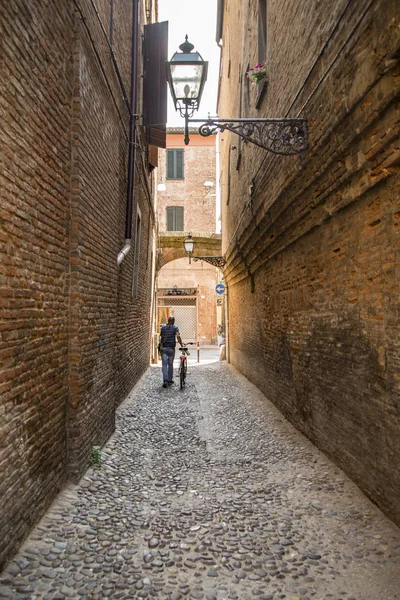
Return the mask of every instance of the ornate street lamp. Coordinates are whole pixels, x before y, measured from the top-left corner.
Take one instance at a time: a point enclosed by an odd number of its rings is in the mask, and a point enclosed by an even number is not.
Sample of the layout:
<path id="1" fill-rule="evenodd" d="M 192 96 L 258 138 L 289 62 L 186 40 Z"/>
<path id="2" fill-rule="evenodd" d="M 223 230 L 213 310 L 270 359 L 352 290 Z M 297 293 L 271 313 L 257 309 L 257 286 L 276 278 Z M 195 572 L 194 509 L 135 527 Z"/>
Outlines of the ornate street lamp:
<path id="1" fill-rule="evenodd" d="M 181 52 L 175 52 L 171 60 L 166 62 L 166 72 L 169 85 L 175 108 L 185 120 L 185 144 L 189 144 L 188 125 L 189 119 L 199 107 L 205 83 L 207 79 L 208 66 L 208 62 L 204 61 L 198 52 L 193 52 L 194 46 L 188 40 L 187 34 L 184 43 L 179 46 Z"/>
<path id="2" fill-rule="evenodd" d="M 186 34 L 185 42 L 179 47 L 182 52 L 176 52 L 166 66 L 167 79 L 176 110 L 185 118 L 185 144 L 189 144 L 189 123 L 200 123 L 199 132 L 202 136 L 210 136 L 218 130 L 222 132 L 228 130 L 240 136 L 245 140 L 276 154 L 287 155 L 295 154 L 306 150 L 308 143 L 307 119 L 293 118 L 251 119 L 245 118 L 221 119 L 217 118 L 199 119 L 191 119 L 195 111 L 199 109 L 200 102 L 207 76 L 208 62 L 204 61 L 198 52 L 193 52 L 194 46 L 189 42 Z"/>
<path id="3" fill-rule="evenodd" d="M 225 266 L 226 262 L 225 258 L 222 256 L 199 256 L 193 257 L 195 242 L 190 232 L 188 236 L 184 241 L 184 247 L 186 252 L 189 256 L 189 264 L 191 264 L 191 260 L 192 256 L 194 261 L 202 260 L 214 266 L 222 269 Z"/>
<path id="4" fill-rule="evenodd" d="M 191 264 L 191 257 L 193 253 L 195 242 L 190 232 L 188 236 L 184 241 L 184 247 L 186 252 L 189 256 L 189 264 Z"/>
<path id="5" fill-rule="evenodd" d="M 163 178 L 162 176 L 157 186 L 157 191 L 162 192 L 166 191 L 166 186 Z"/>

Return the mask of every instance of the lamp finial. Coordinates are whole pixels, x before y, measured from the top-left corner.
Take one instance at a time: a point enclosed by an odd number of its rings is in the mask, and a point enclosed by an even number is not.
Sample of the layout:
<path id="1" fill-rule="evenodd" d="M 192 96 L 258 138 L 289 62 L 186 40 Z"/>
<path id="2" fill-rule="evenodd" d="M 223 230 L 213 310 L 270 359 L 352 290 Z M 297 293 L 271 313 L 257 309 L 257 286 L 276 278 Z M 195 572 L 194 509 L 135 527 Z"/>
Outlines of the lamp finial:
<path id="1" fill-rule="evenodd" d="M 191 52 L 194 48 L 194 45 L 189 42 L 188 39 L 188 35 L 186 34 L 185 38 L 185 42 L 180 45 L 179 47 L 182 52 L 186 54 Z"/>

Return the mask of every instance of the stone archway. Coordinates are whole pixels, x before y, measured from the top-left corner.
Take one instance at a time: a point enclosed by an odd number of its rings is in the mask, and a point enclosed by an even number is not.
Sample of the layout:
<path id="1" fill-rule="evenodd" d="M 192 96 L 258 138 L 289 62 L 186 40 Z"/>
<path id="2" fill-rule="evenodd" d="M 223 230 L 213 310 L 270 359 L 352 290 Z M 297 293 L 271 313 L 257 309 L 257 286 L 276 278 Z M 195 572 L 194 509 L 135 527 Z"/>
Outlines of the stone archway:
<path id="1" fill-rule="evenodd" d="M 189 234 L 178 232 L 163 232 L 158 239 L 158 248 L 156 270 L 157 272 L 165 265 L 169 262 L 188 256 L 184 249 L 184 241 Z M 222 243 L 221 240 L 221 234 L 213 233 L 203 233 L 191 232 L 195 243 L 194 257 L 199 256 L 220 256 Z"/>

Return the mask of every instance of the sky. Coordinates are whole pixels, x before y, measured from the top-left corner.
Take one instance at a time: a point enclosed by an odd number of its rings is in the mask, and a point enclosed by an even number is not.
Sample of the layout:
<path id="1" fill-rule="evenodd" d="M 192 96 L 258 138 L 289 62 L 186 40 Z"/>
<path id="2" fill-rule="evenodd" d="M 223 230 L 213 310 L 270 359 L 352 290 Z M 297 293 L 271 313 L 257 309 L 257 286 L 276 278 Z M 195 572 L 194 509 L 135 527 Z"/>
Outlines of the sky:
<path id="1" fill-rule="evenodd" d="M 159 21 L 169 21 L 169 45 L 168 58 L 170 59 L 184 41 L 187 33 L 189 41 L 195 46 L 195 50 L 201 54 L 203 60 L 208 61 L 208 78 L 204 89 L 199 111 L 192 118 L 199 118 L 216 115 L 216 105 L 219 64 L 219 55 L 220 51 L 215 40 L 216 26 L 217 0 L 159 0 Z M 184 119 L 176 112 L 169 93 L 168 116 L 168 127 L 184 127 Z"/>

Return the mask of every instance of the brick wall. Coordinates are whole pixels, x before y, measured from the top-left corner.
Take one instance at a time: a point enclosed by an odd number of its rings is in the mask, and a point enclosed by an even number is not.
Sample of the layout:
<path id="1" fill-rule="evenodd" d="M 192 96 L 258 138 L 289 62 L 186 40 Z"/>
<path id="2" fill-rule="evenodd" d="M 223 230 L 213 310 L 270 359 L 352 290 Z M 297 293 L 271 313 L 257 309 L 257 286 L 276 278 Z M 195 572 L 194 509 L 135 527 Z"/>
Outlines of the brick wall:
<path id="1" fill-rule="evenodd" d="M 185 146 L 183 140 L 183 132 L 167 134 L 167 148 L 184 148 L 184 180 L 166 180 L 166 161 L 165 150 L 159 150 L 158 180 L 163 179 L 166 186 L 166 191 L 158 193 L 157 202 L 157 210 L 159 231 L 166 231 L 166 207 L 171 206 L 183 206 L 185 211 L 184 220 L 184 228 L 186 232 L 193 231 L 214 233 L 216 229 L 216 165 L 216 157 L 215 136 L 208 138 L 203 138 L 198 134 L 190 133 L 190 145 Z M 214 183 L 214 187 L 205 187 L 203 182 L 210 181 Z"/>
<path id="2" fill-rule="evenodd" d="M 118 269 L 117 256 L 124 244 L 129 116 L 114 69 L 102 25 L 109 36 L 109 2 L 78 2 L 84 15 L 74 12 L 74 2 L 26 2 L 19 0 L 0 5 L 0 25 L 6 34 L 2 36 L 2 85 L 0 96 L 2 110 L 1 159 L 4 164 L 1 183 L 0 262 L 0 288 L 1 492 L 3 501 L 0 525 L 0 565 L 11 555 L 68 479 L 77 480 L 89 464 L 92 445 L 103 444 L 114 429 L 114 410 L 149 364 L 151 269 L 154 221 L 148 171 L 142 150 L 137 152 L 133 220 L 134 233 L 138 206 L 142 220 L 137 296 L 132 298 L 133 250 Z M 132 3 L 128 0 L 114 2 L 114 48 L 126 90 L 130 88 Z M 140 5 L 140 20 L 143 25 L 144 7 Z M 141 331 L 132 341 L 131 330 Z M 138 143 L 144 147 L 139 129 Z"/>
<path id="3" fill-rule="evenodd" d="M 400 491 L 399 368 L 400 359 L 399 304 L 399 114 L 398 102 L 400 39 L 399 33 L 400 12 L 398 3 L 388 0 L 376 1 L 365 7 L 365 2 L 299 2 L 268 2 L 268 46 L 269 82 L 257 110 L 258 89 L 243 85 L 243 116 L 273 117 L 284 116 L 305 116 L 309 119 L 310 150 L 302 156 L 277 157 L 255 147 L 242 146 L 240 163 L 236 151 L 228 151 L 235 138 L 225 133 L 222 143 L 223 246 L 228 258 L 226 277 L 229 286 L 230 354 L 233 364 L 258 385 L 294 424 L 335 461 L 398 523 L 400 519 L 398 499 Z M 237 93 L 239 78 L 256 59 L 255 26 L 248 29 L 245 46 L 232 44 L 234 39 L 243 39 L 242 23 L 254 22 L 257 2 L 250 2 L 249 13 L 243 3 L 235 2 L 225 9 L 224 33 L 232 42 L 223 49 L 223 74 L 219 113 L 234 116 L 240 104 Z M 253 181 L 252 197 L 248 186 Z"/>
<path id="4" fill-rule="evenodd" d="M 71 474 L 76 477 L 87 461 L 88 449 L 91 444 L 101 445 L 113 431 L 114 419 L 114 355 L 116 348 L 116 314 L 118 273 L 115 263 L 121 242 L 120 233 L 123 229 L 123 205 L 119 208 L 123 195 L 126 165 L 126 144 L 123 127 L 116 109 L 113 105 L 96 56 L 91 50 L 91 40 L 82 24 L 78 22 L 80 47 L 74 88 L 77 93 L 78 112 L 76 119 L 79 130 L 78 138 L 74 143 L 76 158 L 73 165 L 77 181 L 72 200 L 71 225 L 70 376 L 70 398 L 68 414 L 69 449 Z M 93 19 L 93 28 L 96 33 L 96 23 Z"/>
<path id="5" fill-rule="evenodd" d="M 132 297 L 132 281 L 134 252 L 130 253 L 120 268 L 118 284 L 118 299 L 117 314 L 118 318 L 117 345 L 114 367 L 116 381 L 115 388 L 115 396 L 118 403 L 123 400 L 149 365 L 150 357 L 151 327 L 152 286 L 154 276 L 152 266 L 154 241 L 153 232 L 154 220 L 152 211 L 149 205 L 150 198 L 145 196 L 138 185 L 134 194 L 141 212 L 140 263 L 137 297 Z M 132 332 L 140 332 L 133 336 Z M 131 242 L 135 245 L 136 238 Z M 134 213 L 135 220 L 137 208 Z"/>
<path id="6" fill-rule="evenodd" d="M 0 492 L 2 499 L 0 522 L 2 545 L 0 560 L 21 540 L 64 483 L 66 466 L 66 439 L 65 418 L 68 393 L 68 292 L 68 213 L 70 166 L 70 103 L 72 88 L 72 53 L 73 11 L 68 3 L 57 1 L 50 6 L 42 3 L 3 2 L 0 7 L 0 21 L 5 34 L 1 38 L 2 70 L 1 102 L 2 122 L 0 133 L 2 162 L 0 238 L 1 242 L 0 287 L 0 363 L 1 427 L 2 431 Z"/>

